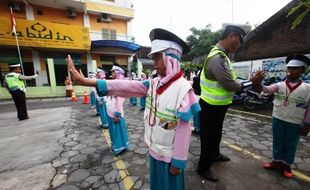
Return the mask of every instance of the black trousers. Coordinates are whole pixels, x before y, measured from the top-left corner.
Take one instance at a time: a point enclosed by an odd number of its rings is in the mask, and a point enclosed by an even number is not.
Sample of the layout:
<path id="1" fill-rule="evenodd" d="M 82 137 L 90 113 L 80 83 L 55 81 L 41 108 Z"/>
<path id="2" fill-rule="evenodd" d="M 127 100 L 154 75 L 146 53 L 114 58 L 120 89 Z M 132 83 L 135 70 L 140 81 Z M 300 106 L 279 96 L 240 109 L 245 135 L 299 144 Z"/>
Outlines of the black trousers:
<path id="1" fill-rule="evenodd" d="M 26 119 L 24 118 L 28 117 L 27 109 L 26 104 L 26 97 L 24 92 L 20 90 L 13 90 L 15 91 L 10 91 L 10 93 L 12 97 L 16 107 L 17 111 L 17 117 L 20 119 Z"/>
<path id="2" fill-rule="evenodd" d="M 201 107 L 200 118 L 200 123 L 201 127 L 200 132 L 201 148 L 200 157 L 197 170 L 201 171 L 205 171 L 209 170 L 215 158 L 220 155 L 220 150 L 219 148 L 221 140 L 222 135 L 223 123 L 229 105 L 211 105 L 202 100 L 201 98 L 199 102 Z"/>

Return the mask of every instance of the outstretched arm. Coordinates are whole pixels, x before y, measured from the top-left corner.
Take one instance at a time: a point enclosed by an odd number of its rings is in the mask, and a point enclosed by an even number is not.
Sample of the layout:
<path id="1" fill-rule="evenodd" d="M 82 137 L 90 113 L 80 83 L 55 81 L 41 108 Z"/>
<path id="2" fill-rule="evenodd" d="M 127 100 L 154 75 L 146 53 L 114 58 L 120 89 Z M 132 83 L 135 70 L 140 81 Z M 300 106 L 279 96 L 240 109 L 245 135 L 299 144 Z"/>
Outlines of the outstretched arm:
<path id="1" fill-rule="evenodd" d="M 18 78 L 25 80 L 31 80 L 36 78 L 40 75 L 36 74 L 31 76 L 19 75 Z"/>
<path id="2" fill-rule="evenodd" d="M 142 97 L 146 95 L 148 88 L 148 81 L 142 82 L 138 81 L 118 80 L 108 80 L 110 81 L 91 79 L 85 78 L 81 72 L 78 72 L 74 65 L 70 55 L 68 55 L 66 60 L 67 62 L 67 68 L 71 75 L 72 80 L 77 82 L 79 85 L 88 86 L 92 86 L 97 87 L 97 91 L 100 97 L 101 96 L 110 95 L 114 95 L 122 97 L 130 97 L 134 96 L 138 97 Z"/>
<path id="3" fill-rule="evenodd" d="M 77 82 L 79 85 L 88 86 L 92 86 L 96 87 L 96 79 L 92 79 L 86 78 L 76 69 L 74 65 L 70 55 L 68 55 L 66 59 L 67 63 L 67 70 L 70 72 L 72 80 Z"/>

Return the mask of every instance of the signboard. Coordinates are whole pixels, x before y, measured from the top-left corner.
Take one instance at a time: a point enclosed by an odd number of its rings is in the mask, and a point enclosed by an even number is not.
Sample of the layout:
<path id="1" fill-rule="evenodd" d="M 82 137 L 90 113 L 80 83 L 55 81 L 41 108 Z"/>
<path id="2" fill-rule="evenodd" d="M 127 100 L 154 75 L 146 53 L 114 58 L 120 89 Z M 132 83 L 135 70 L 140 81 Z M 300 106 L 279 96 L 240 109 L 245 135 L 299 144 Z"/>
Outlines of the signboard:
<path id="1" fill-rule="evenodd" d="M 262 63 L 262 69 L 265 73 L 265 78 L 266 80 L 270 80 L 270 79 L 274 80 L 278 82 L 278 81 L 282 81 L 286 76 L 286 64 L 284 59 L 275 59 L 271 60 L 263 60 Z"/>
<path id="2" fill-rule="evenodd" d="M 283 81 L 286 77 L 286 72 L 287 68 L 286 67 L 285 58 L 281 59 L 262 60 L 262 69 L 265 73 L 265 80 L 275 82 Z M 310 83 L 310 72 L 307 71 L 306 74 L 302 75 L 301 77 L 305 82 Z"/>
<path id="3" fill-rule="evenodd" d="M 36 21 L 21 19 L 16 19 L 16 33 L 20 46 L 29 47 L 55 48 L 60 49 L 69 49 L 86 50 L 90 50 L 90 44 L 89 29 L 86 27 L 74 25 L 59 24 L 41 21 Z M 9 17 L 0 17 L 0 45 L 11 45 L 15 46 L 16 42 L 15 37 L 11 30 L 11 25 Z"/>
<path id="4" fill-rule="evenodd" d="M 237 66 L 233 65 L 233 69 L 237 77 L 244 78 L 242 79 L 247 79 L 249 76 L 250 66 L 248 65 L 239 65 Z"/>

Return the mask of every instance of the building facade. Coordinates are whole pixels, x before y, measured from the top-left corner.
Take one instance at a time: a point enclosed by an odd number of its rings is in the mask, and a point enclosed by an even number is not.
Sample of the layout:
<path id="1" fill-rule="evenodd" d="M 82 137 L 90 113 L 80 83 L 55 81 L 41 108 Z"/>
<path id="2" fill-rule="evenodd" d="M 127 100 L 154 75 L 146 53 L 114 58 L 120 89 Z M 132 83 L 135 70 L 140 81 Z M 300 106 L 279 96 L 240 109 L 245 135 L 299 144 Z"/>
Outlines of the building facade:
<path id="1" fill-rule="evenodd" d="M 22 62 L 23 70 L 25 75 L 32 75 L 39 72 L 39 77 L 32 81 L 27 81 L 27 97 L 53 97 L 65 95 L 65 86 L 64 81 L 67 75 L 66 63 L 65 58 L 69 53 L 72 57 L 77 68 L 81 69 L 86 77 L 90 71 L 95 71 L 98 65 L 108 71 L 112 66 L 112 62 L 115 61 L 124 66 L 128 67 L 132 60 L 134 53 L 140 49 L 140 46 L 134 43 L 134 38 L 131 32 L 131 24 L 134 14 L 133 4 L 127 0 L 30 0 L 1 0 L 0 5 L 0 74 L 1 86 L 5 75 L 9 72 L 8 63 L 18 63 Z M 11 98 L 6 89 L 0 86 L 0 99 L 4 99 Z M 12 29 L 10 7 L 12 8 L 16 23 L 16 36 Z M 74 85 L 75 93 L 79 95 L 89 88 L 76 85 Z"/>
<path id="2" fill-rule="evenodd" d="M 310 13 L 306 14 L 301 23 L 294 29 L 291 28 L 294 21 L 307 7 L 302 7 L 291 15 L 287 16 L 291 9 L 297 5 L 301 0 L 293 0 L 256 28 L 247 34 L 242 45 L 240 47 L 235 55 L 234 59 L 235 61 L 233 65 L 234 69 L 239 77 L 247 78 L 256 71 L 260 69 L 265 71 L 265 80 L 270 80 L 271 79 L 276 82 L 283 80 L 285 77 L 286 66 L 285 59 L 289 54 L 300 53 L 304 54 L 310 58 Z M 310 83 L 310 71 L 306 71 L 302 78 L 305 82 Z"/>

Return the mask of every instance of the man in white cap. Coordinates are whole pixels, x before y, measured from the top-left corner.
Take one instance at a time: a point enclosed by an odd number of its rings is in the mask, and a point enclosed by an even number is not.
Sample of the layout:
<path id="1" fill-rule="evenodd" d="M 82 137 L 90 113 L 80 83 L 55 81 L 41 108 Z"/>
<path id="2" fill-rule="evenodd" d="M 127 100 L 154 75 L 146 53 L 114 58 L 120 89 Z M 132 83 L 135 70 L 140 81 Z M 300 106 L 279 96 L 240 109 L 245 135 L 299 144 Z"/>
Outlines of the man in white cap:
<path id="1" fill-rule="evenodd" d="M 166 30 L 157 28 L 150 32 L 150 39 L 152 42 L 152 48 L 149 55 L 154 61 L 154 67 L 157 71 L 158 77 L 141 82 L 141 81 L 118 80 L 106 81 L 101 80 L 93 81 L 84 78 L 75 68 L 70 56 L 67 57 L 68 69 L 72 74 L 74 80 L 83 85 L 97 86 L 99 93 L 110 95 L 115 95 L 125 97 L 133 97 L 131 96 L 141 97 L 146 96 L 146 106 L 144 112 L 144 119 L 145 131 L 144 138 L 149 150 L 150 189 L 155 190 L 159 189 L 174 190 L 181 190 L 185 189 L 184 171 L 186 164 L 191 136 L 191 132 L 190 119 L 194 113 L 200 111 L 200 107 L 192 88 L 188 81 L 182 77 L 181 64 L 180 62 L 182 54 L 189 52 L 190 48 L 184 41 L 174 34 Z"/>
<path id="2" fill-rule="evenodd" d="M 17 118 L 20 120 L 30 119 L 29 118 L 27 111 L 26 102 L 26 97 L 25 95 L 26 89 L 25 85 L 24 80 L 30 80 L 34 79 L 39 76 L 36 74 L 32 76 L 28 76 L 22 75 L 21 71 L 21 67 L 20 64 L 14 64 L 16 63 L 12 64 L 9 64 L 9 68 L 10 72 L 5 77 L 4 85 L 7 89 L 11 95 L 14 101 L 17 111 Z"/>
<path id="3" fill-rule="evenodd" d="M 282 172 L 285 177 L 289 178 L 293 177 L 293 175 L 290 167 L 294 162 L 296 150 L 299 143 L 300 135 L 306 136 L 308 134 L 310 127 L 310 84 L 304 83 L 300 78 L 310 64 L 310 59 L 302 54 L 295 54 L 287 57 L 286 60 L 287 65 L 286 80 L 267 86 L 262 85 L 262 90 L 267 93 L 275 93 L 272 124 L 273 142 L 273 149 L 272 162 L 263 164 L 265 169 L 274 169 Z"/>

